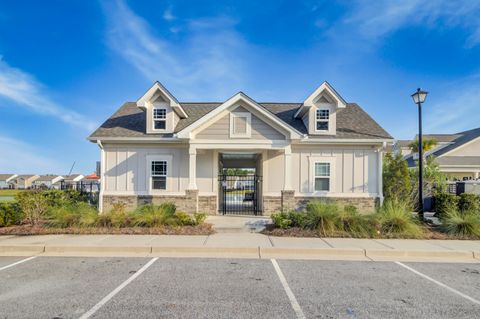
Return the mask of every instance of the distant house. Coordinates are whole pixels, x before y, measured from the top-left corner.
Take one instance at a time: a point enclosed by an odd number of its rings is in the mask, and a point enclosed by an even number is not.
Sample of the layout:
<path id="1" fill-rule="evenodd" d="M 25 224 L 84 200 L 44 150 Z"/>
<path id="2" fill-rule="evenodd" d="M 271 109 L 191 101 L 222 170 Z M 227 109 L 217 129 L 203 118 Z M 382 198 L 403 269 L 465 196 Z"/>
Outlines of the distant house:
<path id="1" fill-rule="evenodd" d="M 39 177 L 39 178 L 32 182 L 32 188 L 60 188 L 60 183 L 63 179 L 63 177 L 58 175 L 44 175 Z"/>
<path id="2" fill-rule="evenodd" d="M 10 181 L 14 179 L 14 178 L 18 176 L 17 174 L 0 174 L 0 189 L 5 189 L 12 188 Z"/>
<path id="3" fill-rule="evenodd" d="M 11 178 L 10 184 L 13 186 L 10 188 L 21 189 L 28 189 L 32 187 L 32 183 L 39 178 L 39 175 L 27 174 L 22 174 L 24 175 L 19 175 L 12 179 Z"/>
<path id="4" fill-rule="evenodd" d="M 81 174 L 71 174 L 73 175 L 68 175 L 64 177 L 64 183 L 68 184 L 69 183 L 73 183 L 80 182 L 85 176 Z"/>
<path id="5" fill-rule="evenodd" d="M 426 152 L 426 156 L 431 156 L 435 157 L 441 171 L 446 174 L 449 179 L 456 180 L 475 180 L 480 178 L 480 128 L 470 130 L 453 134 L 431 134 L 422 136 L 425 139 L 435 139 L 439 144 L 432 149 Z M 411 153 L 405 157 L 411 167 L 415 166 L 418 155 L 417 153 L 413 154 Z"/>

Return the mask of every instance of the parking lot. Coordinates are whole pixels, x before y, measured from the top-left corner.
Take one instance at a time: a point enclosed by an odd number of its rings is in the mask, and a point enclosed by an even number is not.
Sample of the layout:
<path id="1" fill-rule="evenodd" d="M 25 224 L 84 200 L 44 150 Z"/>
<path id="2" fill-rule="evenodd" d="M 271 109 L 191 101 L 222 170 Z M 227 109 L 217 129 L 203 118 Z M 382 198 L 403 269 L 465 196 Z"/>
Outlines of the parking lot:
<path id="1" fill-rule="evenodd" d="M 53 257 L 37 257 L 30 259 L 23 257 L 0 257 L 0 318 L 286 318 L 477 318 L 480 311 L 480 264 L 375 262 L 229 259 L 121 258 Z"/>

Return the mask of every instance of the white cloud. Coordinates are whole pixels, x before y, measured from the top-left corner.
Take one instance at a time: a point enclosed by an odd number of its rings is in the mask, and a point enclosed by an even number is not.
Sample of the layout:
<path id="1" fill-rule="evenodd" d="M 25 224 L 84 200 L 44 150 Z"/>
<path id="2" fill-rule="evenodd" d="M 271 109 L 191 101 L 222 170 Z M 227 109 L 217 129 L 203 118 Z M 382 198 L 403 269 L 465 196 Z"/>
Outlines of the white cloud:
<path id="1" fill-rule="evenodd" d="M 4 135 L 0 135 L 0 143 L 2 151 L 2 155 L 0 157 L 0 171 L 4 173 L 31 174 L 41 174 L 54 173 L 58 172 L 59 168 L 66 166 L 56 160 L 42 155 L 42 152 L 46 152 L 46 148 L 37 148 L 17 139 L 12 138 Z"/>
<path id="2" fill-rule="evenodd" d="M 173 14 L 172 10 L 173 10 L 171 6 L 167 8 L 164 12 L 163 16 L 164 20 L 169 21 L 175 20 L 176 18 Z"/>
<path id="3" fill-rule="evenodd" d="M 90 131 L 95 128 L 95 124 L 87 119 L 83 115 L 67 109 L 54 102 L 44 93 L 45 89 L 43 85 L 35 80 L 31 75 L 17 68 L 12 67 L 2 60 L 0 55 L 0 96 L 9 99 L 17 104 L 28 108 L 38 113 L 55 117 L 66 123 L 83 128 Z"/>
<path id="4" fill-rule="evenodd" d="M 433 101 L 428 101 L 428 96 L 424 109 L 425 114 L 424 121 L 426 128 L 426 132 L 435 133 L 450 133 L 462 131 L 479 127 L 480 119 L 480 83 L 477 81 L 469 85 L 460 86 L 457 83 L 446 89 L 448 93 L 441 96 Z"/>
<path id="5" fill-rule="evenodd" d="M 215 99 L 228 97 L 236 92 L 240 88 L 245 86 L 245 64 L 243 59 L 248 51 L 247 46 L 242 37 L 234 30 L 235 22 L 227 17 L 219 17 L 186 21 L 183 31 L 186 36 L 186 40 L 172 42 L 160 36 L 161 32 L 156 33 L 144 19 L 134 13 L 122 0 L 112 2 L 104 2 L 104 12 L 108 20 L 108 28 L 107 39 L 110 47 L 138 70 L 151 82 L 158 80 L 173 90 L 180 99 L 193 99 L 201 96 Z"/>
<path id="6" fill-rule="evenodd" d="M 466 46 L 474 46 L 480 43 L 480 19 L 478 19 L 480 12 L 480 2 L 469 0 L 454 1 L 448 0 L 427 1 L 421 0 L 406 0 L 398 1 L 380 0 L 376 1 L 364 0 L 355 0 L 349 14 L 343 22 L 348 25 L 352 26 L 367 38 L 373 39 L 381 37 L 409 25 L 424 25 L 431 28 L 440 26 L 444 26 L 449 28 L 456 27 L 461 27 L 466 29 L 470 34 L 466 41 Z"/>

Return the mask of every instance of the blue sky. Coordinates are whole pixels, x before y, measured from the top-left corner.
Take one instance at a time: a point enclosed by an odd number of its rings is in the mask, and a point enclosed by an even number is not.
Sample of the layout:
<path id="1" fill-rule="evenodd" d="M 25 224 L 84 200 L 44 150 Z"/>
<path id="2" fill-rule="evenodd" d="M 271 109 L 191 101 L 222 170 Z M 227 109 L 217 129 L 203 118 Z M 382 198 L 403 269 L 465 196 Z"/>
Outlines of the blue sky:
<path id="1" fill-rule="evenodd" d="M 301 102 L 324 80 L 328 80 L 347 101 L 358 103 L 396 138 L 412 138 L 417 130 L 417 111 L 409 96 L 418 86 L 430 91 L 424 110 L 424 129 L 430 133 L 448 133 L 480 127 L 480 2 L 437 0 L 370 1 L 366 0 L 336 1 L 266 1 L 202 1 L 17 1 L 0 3 L 0 172 L 67 174 L 74 160 L 76 172 L 87 173 L 92 172 L 99 157 L 98 147 L 86 140 L 87 136 L 124 102 L 137 100 L 155 80 L 159 80 L 181 101 L 223 101 L 240 90 L 259 101 Z"/>

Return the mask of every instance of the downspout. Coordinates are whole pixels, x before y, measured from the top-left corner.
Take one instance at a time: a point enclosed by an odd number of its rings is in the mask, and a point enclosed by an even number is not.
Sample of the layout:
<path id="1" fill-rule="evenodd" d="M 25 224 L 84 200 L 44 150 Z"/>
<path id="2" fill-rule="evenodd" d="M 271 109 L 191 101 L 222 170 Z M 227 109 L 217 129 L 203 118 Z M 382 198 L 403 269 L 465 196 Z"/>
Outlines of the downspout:
<path id="1" fill-rule="evenodd" d="M 103 213 L 103 197 L 105 186 L 105 173 L 104 175 L 105 169 L 105 153 L 103 145 L 100 140 L 97 140 L 97 144 L 99 147 L 101 151 L 100 175 L 100 181 L 99 200 L 98 209 L 100 213 Z"/>
<path id="2" fill-rule="evenodd" d="M 377 166 L 378 172 L 378 193 L 380 206 L 383 205 L 384 198 L 383 193 L 383 150 L 386 149 L 386 142 L 383 142 L 381 147 L 378 150 L 378 168 Z"/>

